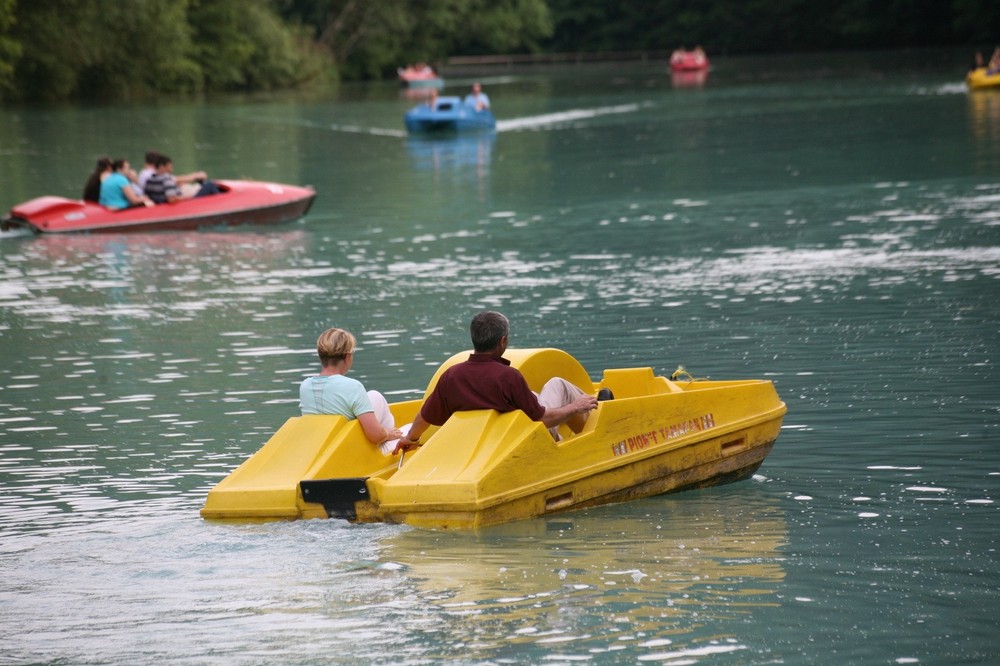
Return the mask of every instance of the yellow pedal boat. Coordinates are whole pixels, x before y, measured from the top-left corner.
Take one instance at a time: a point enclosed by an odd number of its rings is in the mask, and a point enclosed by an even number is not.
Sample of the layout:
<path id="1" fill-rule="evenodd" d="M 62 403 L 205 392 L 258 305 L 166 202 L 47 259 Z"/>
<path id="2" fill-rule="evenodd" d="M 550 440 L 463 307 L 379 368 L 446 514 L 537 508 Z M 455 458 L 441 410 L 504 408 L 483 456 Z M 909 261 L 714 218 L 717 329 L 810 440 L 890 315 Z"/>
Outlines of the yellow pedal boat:
<path id="1" fill-rule="evenodd" d="M 491 409 L 456 413 L 442 427 L 428 429 L 422 447 L 403 456 L 384 455 L 365 438 L 359 423 L 329 414 L 290 417 L 265 445 L 210 491 L 200 514 L 207 519 L 245 520 L 337 517 L 354 522 L 393 522 L 433 528 L 476 528 L 563 511 L 741 480 L 750 477 L 766 458 L 778 436 L 786 408 L 769 380 L 707 381 L 688 377 L 682 381 L 655 375 L 651 367 L 608 369 L 596 383 L 574 357 L 558 349 L 507 349 L 505 356 L 536 392 L 553 376 L 561 376 L 594 395 L 602 388 L 611 389 L 614 399 L 600 402 L 579 434 L 563 427 L 562 440 L 556 442 L 546 428 L 519 411 L 501 414 Z M 409 423 L 418 412 L 422 399 L 390 404 L 397 423 Z M 429 382 L 428 393 L 445 369 L 469 357 L 465 351 L 444 362 Z"/>
<path id="2" fill-rule="evenodd" d="M 1000 72 L 989 73 L 986 67 L 981 67 L 973 70 L 968 73 L 966 78 L 966 82 L 969 89 L 981 89 L 995 87 L 1000 87 Z"/>

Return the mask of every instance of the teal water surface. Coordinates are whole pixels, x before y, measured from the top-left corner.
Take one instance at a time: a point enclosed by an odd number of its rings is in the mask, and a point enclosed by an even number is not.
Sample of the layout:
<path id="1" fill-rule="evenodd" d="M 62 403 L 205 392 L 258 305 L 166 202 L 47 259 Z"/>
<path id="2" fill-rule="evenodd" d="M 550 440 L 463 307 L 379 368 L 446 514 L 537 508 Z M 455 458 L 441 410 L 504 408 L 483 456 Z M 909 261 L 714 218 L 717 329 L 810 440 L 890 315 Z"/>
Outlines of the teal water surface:
<path id="1" fill-rule="evenodd" d="M 997 289 L 1000 276 L 1000 94 L 966 92 L 962 81 L 966 53 L 930 52 L 718 59 L 705 81 L 673 80 L 662 63 L 621 63 L 480 72 L 499 122 L 496 135 L 433 141 L 405 136 L 401 116 L 414 102 L 392 85 L 346 86 L 333 99 L 230 99 L 121 106 L 0 109 L 0 210 L 40 194 L 77 195 L 93 160 L 105 152 L 138 161 L 148 147 L 170 153 L 178 170 L 313 185 L 319 196 L 305 221 L 279 227 L 172 234 L 53 236 L 0 234 L 0 652 L 5 663 L 344 663 L 987 664 L 999 661 L 997 497 L 1000 482 Z M 349 328 L 360 340 L 352 375 L 394 399 L 416 398 L 440 362 L 468 346 L 467 321 L 483 308 L 503 310 L 513 320 L 512 347 L 555 346 L 573 353 L 596 378 L 605 367 L 648 365 L 665 375 L 681 364 L 698 377 L 772 379 L 790 409 L 775 448 L 752 481 L 530 520 L 473 533 L 329 521 L 217 524 L 197 515 L 208 489 L 258 448 L 297 407 L 297 384 L 315 370 L 314 339 L 328 325 Z M 473 78 L 446 72 L 448 92 L 462 93 Z"/>

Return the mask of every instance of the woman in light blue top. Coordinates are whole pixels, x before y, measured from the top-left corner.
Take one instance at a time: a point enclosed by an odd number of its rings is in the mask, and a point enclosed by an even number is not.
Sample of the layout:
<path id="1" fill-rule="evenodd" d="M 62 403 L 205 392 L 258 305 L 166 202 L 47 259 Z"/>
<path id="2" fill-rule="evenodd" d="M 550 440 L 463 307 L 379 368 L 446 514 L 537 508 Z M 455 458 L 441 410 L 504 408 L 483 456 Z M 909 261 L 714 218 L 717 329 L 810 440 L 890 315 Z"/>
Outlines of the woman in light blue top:
<path id="1" fill-rule="evenodd" d="M 302 414 L 339 414 L 350 420 L 357 419 L 369 441 L 376 445 L 400 438 L 403 433 L 394 427 L 394 418 L 384 397 L 376 391 L 366 391 L 361 382 L 345 376 L 352 367 L 356 341 L 353 335 L 341 329 L 329 328 L 317 339 L 317 352 L 323 367 L 319 375 L 307 378 L 300 386 L 300 407 Z"/>

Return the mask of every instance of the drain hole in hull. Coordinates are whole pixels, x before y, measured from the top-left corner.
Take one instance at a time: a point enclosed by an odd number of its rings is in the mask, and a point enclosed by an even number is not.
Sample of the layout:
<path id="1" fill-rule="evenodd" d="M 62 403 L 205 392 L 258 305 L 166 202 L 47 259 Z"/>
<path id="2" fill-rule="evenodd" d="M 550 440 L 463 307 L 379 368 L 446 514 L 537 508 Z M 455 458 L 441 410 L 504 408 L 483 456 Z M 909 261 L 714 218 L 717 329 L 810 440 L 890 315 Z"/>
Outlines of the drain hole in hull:
<path id="1" fill-rule="evenodd" d="M 726 442 L 721 445 L 721 453 L 725 456 L 745 447 L 745 438 L 741 438 L 727 442 Z"/>
<path id="2" fill-rule="evenodd" d="M 572 492 L 568 492 L 547 499 L 545 503 L 545 511 L 552 511 L 564 508 L 573 504 L 573 496 Z"/>

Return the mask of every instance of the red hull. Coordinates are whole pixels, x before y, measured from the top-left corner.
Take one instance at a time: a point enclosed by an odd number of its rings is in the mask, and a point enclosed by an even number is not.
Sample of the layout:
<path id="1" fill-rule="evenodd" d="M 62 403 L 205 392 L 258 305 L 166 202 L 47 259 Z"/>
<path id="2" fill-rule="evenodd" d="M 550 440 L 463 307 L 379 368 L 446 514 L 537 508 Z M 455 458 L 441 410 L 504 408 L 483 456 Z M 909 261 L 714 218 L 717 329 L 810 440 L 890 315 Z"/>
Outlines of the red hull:
<path id="1" fill-rule="evenodd" d="M 297 220 L 307 213 L 317 195 L 313 189 L 275 183 L 221 180 L 216 182 L 223 191 L 219 194 L 191 199 L 175 203 L 113 211 L 92 203 L 52 196 L 44 196 L 16 205 L 2 221 L 3 229 L 24 227 L 39 233 L 74 233 L 78 232 L 107 233 L 168 230 L 172 231 L 236 225 L 276 224 Z"/>

